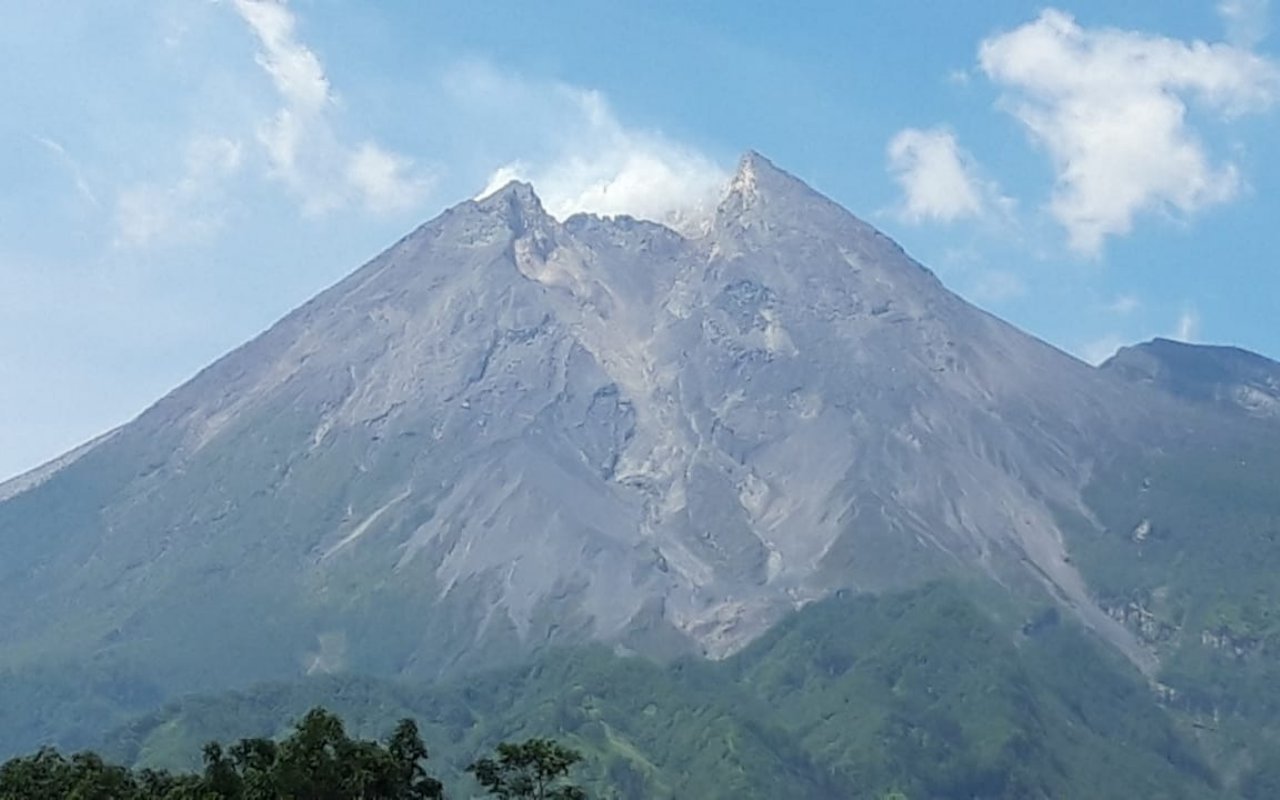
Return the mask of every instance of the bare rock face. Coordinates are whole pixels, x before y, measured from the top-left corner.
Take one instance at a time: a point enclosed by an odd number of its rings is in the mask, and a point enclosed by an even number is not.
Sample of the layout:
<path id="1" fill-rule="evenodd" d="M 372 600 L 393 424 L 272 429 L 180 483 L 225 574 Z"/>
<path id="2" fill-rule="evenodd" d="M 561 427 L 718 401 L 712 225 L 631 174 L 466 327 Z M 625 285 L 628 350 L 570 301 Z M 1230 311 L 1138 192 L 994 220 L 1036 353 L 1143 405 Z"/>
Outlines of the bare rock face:
<path id="1" fill-rule="evenodd" d="M 1070 559 L 1057 521 L 1064 511 L 1088 517 L 1080 493 L 1101 450 L 1127 447 L 1185 412 L 1176 402 L 1075 360 L 958 299 L 886 237 L 755 154 L 747 155 L 713 218 L 695 239 L 634 218 L 549 217 L 530 187 L 519 183 L 449 210 L 156 404 L 136 420 L 29 479 L 0 488 L 0 657 L 18 668 L 54 659 L 103 659 L 145 671 L 169 689 L 211 688 L 315 670 L 437 675 L 513 657 L 550 642 L 601 640 L 655 655 L 734 652 L 797 605 L 840 589 L 878 590 L 955 572 L 983 574 L 1018 591 L 1048 591 L 1141 665 L 1150 659 L 1134 638 L 1095 604 Z"/>

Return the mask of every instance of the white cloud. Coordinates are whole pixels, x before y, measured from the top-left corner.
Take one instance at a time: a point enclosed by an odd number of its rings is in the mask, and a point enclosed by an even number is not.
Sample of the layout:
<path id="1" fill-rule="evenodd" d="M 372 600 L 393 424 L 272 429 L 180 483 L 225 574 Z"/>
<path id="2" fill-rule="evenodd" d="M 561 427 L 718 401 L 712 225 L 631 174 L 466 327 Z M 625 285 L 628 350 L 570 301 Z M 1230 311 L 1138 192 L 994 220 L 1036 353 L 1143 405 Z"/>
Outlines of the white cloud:
<path id="1" fill-rule="evenodd" d="M 527 166 L 518 160 L 499 167 L 490 175 L 483 189 L 478 193 L 474 199 L 479 200 L 492 194 L 514 181 L 527 181 L 526 175 L 528 171 Z"/>
<path id="2" fill-rule="evenodd" d="M 482 194 L 486 194 L 515 179 L 531 182 L 549 212 L 560 219 L 578 212 L 614 215 L 624 214 L 669 224 L 687 230 L 696 229 L 719 201 L 730 174 L 705 154 L 655 131 L 630 128 L 620 123 L 602 94 L 563 83 L 530 81 L 502 74 L 487 65 L 472 63 L 457 66 L 445 81 L 456 98 L 476 107 L 490 120 L 508 120 L 520 132 L 519 155 L 491 173 Z"/>
<path id="3" fill-rule="evenodd" d="M 1131 342 L 1117 334 L 1108 334 L 1087 342 L 1076 348 L 1076 355 L 1083 360 L 1093 365 L 1097 366 L 1111 357 L 1122 347 Z"/>
<path id="4" fill-rule="evenodd" d="M 421 199 L 427 188 L 425 179 L 411 177 L 412 164 L 409 159 L 384 150 L 372 142 L 365 142 L 352 154 L 347 167 L 347 180 L 360 194 L 366 207 L 375 212 L 391 212 L 411 208 Z"/>
<path id="5" fill-rule="evenodd" d="M 313 112 L 320 110 L 331 103 L 330 86 L 318 57 L 295 37 L 295 18 L 284 0 L 234 0 L 234 7 L 257 36 L 262 47 L 256 61 L 270 76 L 277 90 L 291 107 Z"/>
<path id="6" fill-rule="evenodd" d="M 1179 341 L 1192 343 L 1198 341 L 1200 333 L 1200 317 L 1198 311 L 1193 308 L 1187 308 L 1180 314 L 1172 337 Z"/>
<path id="7" fill-rule="evenodd" d="M 70 154 L 62 144 L 48 137 L 40 136 L 34 136 L 34 140 L 53 155 L 54 160 L 66 170 L 72 179 L 79 195 L 86 201 L 96 208 L 101 206 L 100 201 L 90 185 L 79 162 Z"/>
<path id="8" fill-rule="evenodd" d="M 239 142 L 223 137 L 199 136 L 188 143 L 182 176 L 173 184 L 143 183 L 128 187 L 119 193 L 116 204 L 117 246 L 141 247 L 198 240 L 216 231 L 222 224 L 222 183 L 239 169 L 242 162 L 242 148 Z"/>
<path id="9" fill-rule="evenodd" d="M 1004 104 L 1050 154 L 1057 172 L 1057 183 L 1049 209 L 1067 231 L 1072 248 L 1091 255 L 1101 251 L 1106 237 L 1129 232 L 1139 211 L 1174 210 L 1185 214 L 1233 198 L 1241 185 L 1237 167 L 1229 162 L 1215 164 L 1186 118 L 1190 99 L 1223 119 L 1268 108 L 1280 95 L 1280 70 L 1275 63 L 1237 46 L 1177 40 L 1130 31 L 1082 28 L 1070 15 L 1051 9 L 1029 24 L 985 40 L 980 47 L 979 65 L 990 79 L 1008 90 Z"/>
<path id="10" fill-rule="evenodd" d="M 1128 315 L 1140 308 L 1142 304 L 1139 298 L 1131 294 L 1127 294 L 1118 296 L 1104 307 L 1104 310 L 1110 313 L 1123 316 Z"/>
<path id="11" fill-rule="evenodd" d="M 357 202 L 372 212 L 398 211 L 413 207 L 424 198 L 430 182 L 415 171 L 411 159 L 387 151 L 370 141 L 354 147 L 343 143 L 332 119 L 338 105 L 319 57 L 296 37 L 296 20 L 285 0 L 233 0 L 234 8 L 256 36 L 260 49 L 256 57 L 257 64 L 268 74 L 282 105 L 260 128 L 257 135 L 267 157 L 271 176 L 283 183 L 300 198 L 305 213 L 320 214 Z"/>
<path id="12" fill-rule="evenodd" d="M 1269 0 L 1220 0 L 1217 9 L 1224 22 L 1228 41 L 1240 47 L 1251 48 L 1262 42 L 1269 34 Z"/>
<path id="13" fill-rule="evenodd" d="M 912 223 L 931 221 L 947 222 L 983 216 L 994 203 L 1007 204 L 993 185 L 983 185 L 972 157 L 960 148 L 953 133 L 943 128 L 922 129 L 908 128 L 896 133 L 887 147 L 888 167 L 905 196 L 898 214 L 902 220 Z"/>

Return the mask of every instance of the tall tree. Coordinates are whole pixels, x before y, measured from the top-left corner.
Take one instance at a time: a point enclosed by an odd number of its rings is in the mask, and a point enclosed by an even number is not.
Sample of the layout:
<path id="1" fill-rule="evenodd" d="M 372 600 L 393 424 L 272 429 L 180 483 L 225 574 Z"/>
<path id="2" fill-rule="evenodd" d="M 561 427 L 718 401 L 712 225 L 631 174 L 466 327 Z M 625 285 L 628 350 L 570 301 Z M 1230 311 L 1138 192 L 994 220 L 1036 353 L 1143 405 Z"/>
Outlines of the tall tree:
<path id="1" fill-rule="evenodd" d="M 500 800 L 585 800 L 587 794 L 581 788 L 566 781 L 569 771 L 582 758 L 580 754 L 549 739 L 533 738 L 520 743 L 501 743 L 496 749 L 497 758 L 482 758 L 466 768 L 490 794 Z"/>

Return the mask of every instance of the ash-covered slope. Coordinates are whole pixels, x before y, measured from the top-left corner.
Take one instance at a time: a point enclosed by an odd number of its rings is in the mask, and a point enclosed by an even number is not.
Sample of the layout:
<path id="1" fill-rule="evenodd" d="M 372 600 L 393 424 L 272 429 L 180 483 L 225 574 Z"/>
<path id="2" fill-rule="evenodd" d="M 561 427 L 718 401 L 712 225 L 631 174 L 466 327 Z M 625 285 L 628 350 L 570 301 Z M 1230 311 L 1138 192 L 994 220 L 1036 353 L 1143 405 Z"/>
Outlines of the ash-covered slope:
<path id="1" fill-rule="evenodd" d="M 1128 380 L 1153 386 L 1188 401 L 1256 418 L 1280 421 L 1280 364 L 1257 354 L 1235 347 L 1190 344 L 1157 338 L 1149 342 L 1123 348 L 1100 367 Z"/>
<path id="2" fill-rule="evenodd" d="M 440 674 L 515 656 L 547 642 L 601 639 L 653 654 L 734 652 L 794 606 L 841 588 L 880 590 L 951 571 L 983 573 L 1020 591 L 1042 586 L 1140 664 L 1147 658 L 1124 629 L 1097 609 L 1068 555 L 1058 522 L 1063 513 L 1089 518 L 1080 494 L 1096 457 L 1176 426 L 1184 410 L 1173 401 L 1093 369 L 961 301 L 881 234 L 755 154 L 746 156 L 706 234 L 692 240 L 645 221 L 577 216 L 560 223 L 545 213 L 530 187 L 517 184 L 444 213 L 114 433 L 0 493 L 0 666 L 25 667 L 91 657 L 147 674 L 167 690 L 215 687 L 315 671 Z"/>

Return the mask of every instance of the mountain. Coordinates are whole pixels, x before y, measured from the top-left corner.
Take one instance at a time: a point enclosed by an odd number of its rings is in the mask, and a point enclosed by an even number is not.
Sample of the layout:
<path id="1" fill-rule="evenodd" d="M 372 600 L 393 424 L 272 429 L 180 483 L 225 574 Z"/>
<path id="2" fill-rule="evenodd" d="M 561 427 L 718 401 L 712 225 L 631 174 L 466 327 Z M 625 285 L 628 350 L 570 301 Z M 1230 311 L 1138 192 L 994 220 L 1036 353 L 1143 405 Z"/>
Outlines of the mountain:
<path id="1" fill-rule="evenodd" d="M 1128 380 L 1149 384 L 1191 402 L 1212 405 L 1224 410 L 1280 421 L 1280 364 L 1257 354 L 1234 347 L 1198 345 L 1158 338 L 1144 344 L 1123 348 L 1101 366 L 1103 370 L 1112 372 Z"/>
<path id="2" fill-rule="evenodd" d="M 966 303 L 882 234 L 756 154 L 746 155 L 714 214 L 694 237 L 630 217 L 550 217 L 530 186 L 517 183 L 450 209 L 121 427 L 0 490 L 0 696 L 4 728 L 30 741 L 48 720 L 30 696 L 110 704 L 102 720 L 149 705 L 155 698 L 335 672 L 434 680 L 519 661 L 547 647 L 595 641 L 658 659 L 736 654 L 797 608 L 842 591 L 880 593 L 954 575 L 1029 607 L 1049 598 L 1183 703 L 1189 720 L 1237 713 L 1243 698 L 1204 683 L 1240 642 L 1242 668 L 1261 686 L 1276 662 L 1269 649 L 1280 482 L 1280 429 L 1108 369 L 1094 369 Z M 1223 639 L 1222 615 L 1256 621 Z"/>
<path id="3" fill-rule="evenodd" d="M 587 756 L 577 774 L 598 798 L 884 798 L 895 790 L 909 797 L 1224 798 L 1191 741 L 1179 732 L 1137 675 L 1116 668 L 1117 657 L 1046 608 L 1025 631 L 995 622 L 960 585 L 943 583 L 898 593 L 828 598 L 789 616 L 742 651 L 723 661 L 681 660 L 667 666 L 593 647 L 550 651 L 529 664 L 431 687 L 350 676 L 326 676 L 177 701 L 112 732 L 102 743 L 112 759 L 140 766 L 193 769 L 205 741 L 279 735 L 317 703 L 339 711 L 362 737 L 384 737 L 392 720 L 407 716 L 422 721 L 432 771 L 450 784 L 450 797 L 467 797 L 474 785 L 463 772 L 465 765 L 499 741 L 551 732 Z"/>

